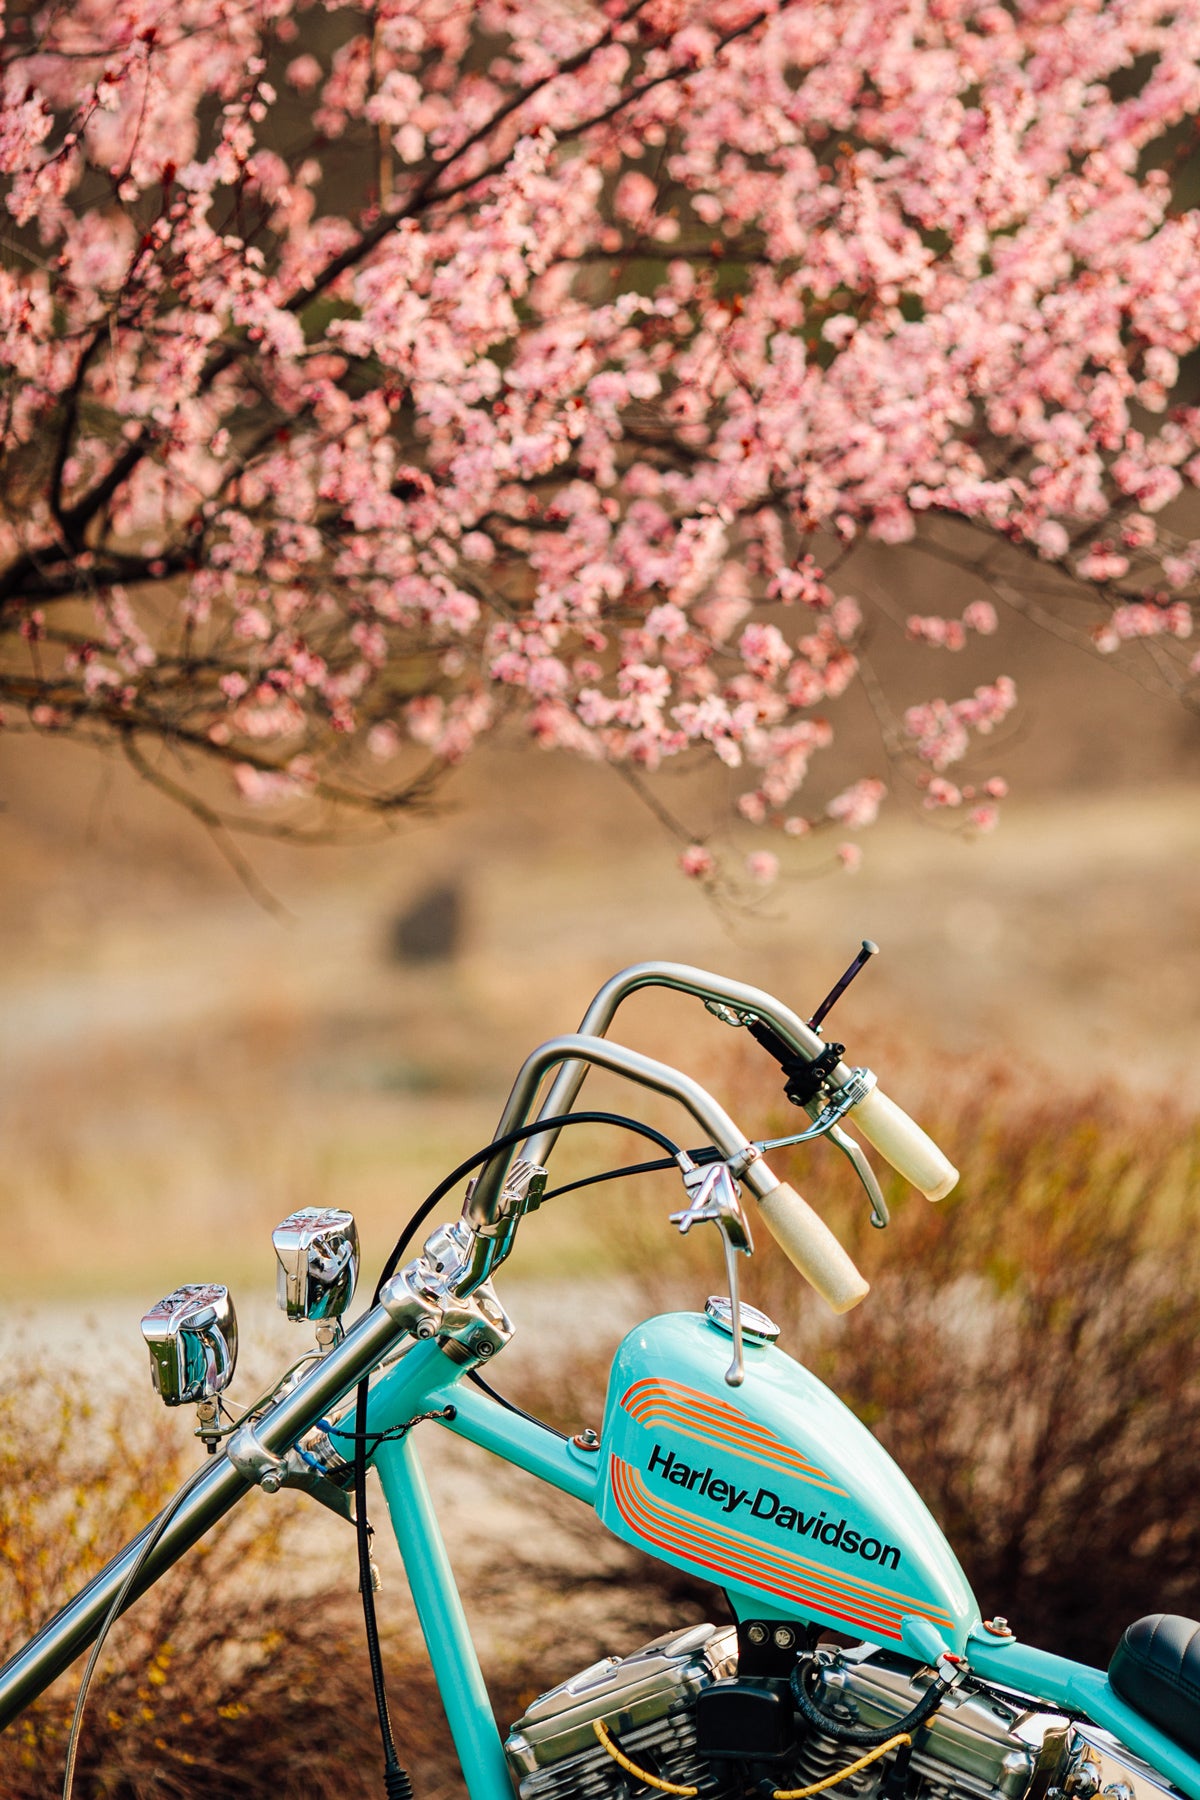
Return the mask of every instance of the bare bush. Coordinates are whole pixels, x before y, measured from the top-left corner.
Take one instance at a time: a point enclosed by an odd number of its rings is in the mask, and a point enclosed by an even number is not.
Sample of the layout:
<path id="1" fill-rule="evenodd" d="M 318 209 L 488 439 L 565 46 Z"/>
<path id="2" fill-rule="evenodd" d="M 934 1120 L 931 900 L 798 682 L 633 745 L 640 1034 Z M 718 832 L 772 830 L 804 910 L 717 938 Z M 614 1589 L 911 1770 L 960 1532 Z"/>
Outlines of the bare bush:
<path id="1" fill-rule="evenodd" d="M 352 1533 L 341 1556 L 305 1559 L 306 1591 L 297 1591 L 291 1558 L 307 1520 L 298 1508 L 252 1496 L 148 1592 L 114 1628 L 91 1691 L 79 1753 L 76 1792 L 110 1800 L 243 1800 L 374 1796 L 379 1790 L 381 1760 L 357 1598 Z M 180 1482 L 183 1460 L 160 1441 L 141 1408 L 115 1407 L 106 1416 L 73 1398 L 65 1382 L 37 1376 L 8 1380 L 0 1396 L 0 1633 L 9 1654 L 135 1534 Z M 386 1645 L 398 1734 L 425 1800 L 438 1800 L 461 1786 L 431 1674 L 413 1647 L 393 1637 Z M 0 1790 L 7 1800 L 43 1800 L 60 1785 L 78 1678 L 76 1669 L 35 1702 L 0 1738 Z"/>

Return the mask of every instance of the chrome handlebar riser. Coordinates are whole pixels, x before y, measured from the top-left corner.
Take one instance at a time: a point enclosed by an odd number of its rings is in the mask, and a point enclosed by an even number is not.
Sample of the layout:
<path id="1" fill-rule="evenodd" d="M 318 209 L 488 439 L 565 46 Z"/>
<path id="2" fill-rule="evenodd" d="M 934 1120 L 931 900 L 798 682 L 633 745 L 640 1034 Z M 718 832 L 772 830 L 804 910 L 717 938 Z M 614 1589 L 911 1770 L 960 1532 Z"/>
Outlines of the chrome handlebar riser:
<path id="1" fill-rule="evenodd" d="M 266 1449 L 257 1436 L 253 1423 L 244 1422 L 231 1435 L 225 1448 L 229 1460 L 250 1485 L 258 1485 L 267 1493 L 277 1492 L 285 1483 L 288 1471 L 286 1459 Z"/>
<path id="2" fill-rule="evenodd" d="M 726 1160 L 743 1161 L 742 1179 L 761 1200 L 780 1183 L 724 1109 L 694 1079 L 652 1058 L 605 1039 L 577 1033 L 551 1039 L 532 1053 L 519 1073 L 495 1133 L 496 1139 L 519 1129 L 527 1121 L 539 1086 L 546 1073 L 557 1065 L 581 1071 L 577 1080 L 573 1078 L 569 1106 L 589 1065 L 605 1068 L 676 1100 L 689 1111 Z M 475 1237 L 473 1266 L 465 1277 L 469 1285 L 456 1289 L 461 1296 L 474 1290 L 504 1258 L 498 1253 L 499 1238 L 487 1235 L 496 1229 L 507 1173 L 514 1151 L 499 1152 L 483 1169 L 464 1204 L 463 1217 Z M 533 1155 L 533 1142 L 550 1149 L 557 1134 L 543 1133 L 524 1145 L 524 1158 L 540 1163 L 543 1157 Z M 549 1116 L 545 1102 L 540 1116 Z M 557 1091 L 561 1073 L 550 1092 Z"/>
<path id="3" fill-rule="evenodd" d="M 381 1306 L 401 1329 L 417 1338 L 426 1339 L 433 1337 L 441 1330 L 445 1308 L 443 1292 L 436 1281 L 436 1272 L 422 1255 L 398 1271 L 380 1290 L 379 1298 Z"/>
<path id="4" fill-rule="evenodd" d="M 228 1459 L 250 1485 L 258 1485 L 265 1493 L 273 1494 L 285 1487 L 304 1491 L 343 1519 L 353 1523 L 354 1513 L 351 1495 L 330 1477 L 329 1471 L 311 1451 L 305 1455 L 295 1446 L 282 1457 L 265 1448 L 251 1423 L 245 1422 L 229 1438 L 226 1448 Z"/>

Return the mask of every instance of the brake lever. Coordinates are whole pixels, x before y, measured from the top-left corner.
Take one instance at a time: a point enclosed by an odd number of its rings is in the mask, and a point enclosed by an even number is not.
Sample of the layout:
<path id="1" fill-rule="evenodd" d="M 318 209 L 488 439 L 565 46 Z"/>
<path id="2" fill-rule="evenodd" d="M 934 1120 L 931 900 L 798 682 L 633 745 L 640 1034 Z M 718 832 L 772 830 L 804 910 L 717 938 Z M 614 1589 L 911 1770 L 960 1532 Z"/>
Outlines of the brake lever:
<path id="1" fill-rule="evenodd" d="M 849 1160 L 867 1194 L 871 1208 L 871 1224 L 878 1229 L 886 1228 L 890 1222 L 890 1212 L 874 1171 L 864 1151 L 857 1141 L 836 1124 L 831 1126 L 827 1134 L 830 1140 Z"/>
<path id="2" fill-rule="evenodd" d="M 861 1146 L 841 1128 L 840 1121 L 875 1085 L 876 1079 L 872 1071 L 855 1069 L 852 1074 L 855 1078 L 818 1110 L 815 1101 L 807 1107 L 814 1124 L 802 1132 L 770 1140 L 756 1140 L 755 1147 L 762 1152 L 789 1147 L 827 1137 L 848 1158 L 867 1194 L 871 1206 L 872 1224 L 880 1230 L 890 1223 L 890 1213 L 874 1172 Z"/>

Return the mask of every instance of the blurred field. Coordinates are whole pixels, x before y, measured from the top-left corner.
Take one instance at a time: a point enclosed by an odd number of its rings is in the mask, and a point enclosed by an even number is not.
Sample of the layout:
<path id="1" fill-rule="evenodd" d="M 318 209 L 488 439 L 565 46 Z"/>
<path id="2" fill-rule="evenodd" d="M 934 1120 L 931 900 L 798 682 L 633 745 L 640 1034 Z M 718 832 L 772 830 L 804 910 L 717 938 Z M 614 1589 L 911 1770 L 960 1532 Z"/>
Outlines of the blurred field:
<path id="1" fill-rule="evenodd" d="M 919 1098 L 925 1049 L 996 1053 L 1072 1091 L 1100 1076 L 1195 1103 L 1200 1093 L 1200 813 L 1190 787 L 1165 783 L 1012 802 L 996 836 L 970 844 L 903 817 L 865 834 L 862 871 L 786 881 L 753 909 L 724 916 L 674 871 L 671 844 L 608 772 L 565 768 L 528 751 L 504 750 L 449 791 L 443 817 L 406 823 L 382 845 L 334 852 L 251 845 L 255 867 L 292 913 L 284 924 L 251 904 L 194 825 L 70 746 L 9 747 L 0 906 L 0 1208 L 19 1251 L 6 1304 L 114 1293 L 146 1297 L 183 1278 L 270 1279 L 269 1226 L 299 1203 L 347 1204 L 360 1215 L 368 1265 L 381 1260 L 404 1217 L 439 1175 L 489 1136 L 518 1063 L 541 1038 L 574 1028 L 595 987 L 617 968 L 650 955 L 694 962 L 767 986 L 807 1013 L 867 934 L 884 949 L 837 1014 L 838 1030 L 902 1102 Z M 682 997 L 637 996 L 621 1017 L 626 1038 L 710 1077 L 718 1091 L 735 1038 Z M 390 943 L 397 914 L 440 882 L 460 895 L 464 922 L 455 955 L 424 965 L 396 961 Z M 525 1270 L 592 1262 L 595 1244 L 576 1245 L 580 1206 L 541 1214 L 521 1257 Z M 560 1148 L 560 1162 L 604 1155 L 596 1139 Z M 637 1096 L 594 1077 L 594 1095 L 625 1106 Z M 763 1108 L 776 1093 L 772 1067 L 763 1063 Z M 752 1091 L 744 1124 L 757 1129 Z"/>

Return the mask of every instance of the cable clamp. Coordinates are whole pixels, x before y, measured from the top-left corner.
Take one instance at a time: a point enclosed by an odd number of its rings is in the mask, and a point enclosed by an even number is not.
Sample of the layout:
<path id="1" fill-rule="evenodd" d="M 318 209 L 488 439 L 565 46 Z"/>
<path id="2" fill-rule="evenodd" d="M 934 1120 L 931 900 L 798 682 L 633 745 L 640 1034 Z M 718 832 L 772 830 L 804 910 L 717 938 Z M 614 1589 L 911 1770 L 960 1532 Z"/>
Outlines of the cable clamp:
<path id="1" fill-rule="evenodd" d="M 756 1143 L 746 1143 L 740 1151 L 727 1159 L 725 1164 L 735 1181 L 740 1179 L 748 1168 L 762 1157 L 762 1151 Z"/>
<path id="2" fill-rule="evenodd" d="M 380 1290 L 379 1301 L 394 1321 L 412 1336 L 424 1339 L 436 1336 L 441 1327 L 445 1310 L 444 1299 L 432 1278 L 434 1273 L 420 1258 L 395 1274 Z"/>
<path id="3" fill-rule="evenodd" d="M 259 1486 L 267 1493 L 276 1493 L 285 1485 L 290 1471 L 286 1460 L 270 1451 L 259 1440 L 251 1423 L 243 1423 L 233 1432 L 228 1441 L 226 1454 L 232 1465 L 250 1484 Z"/>

